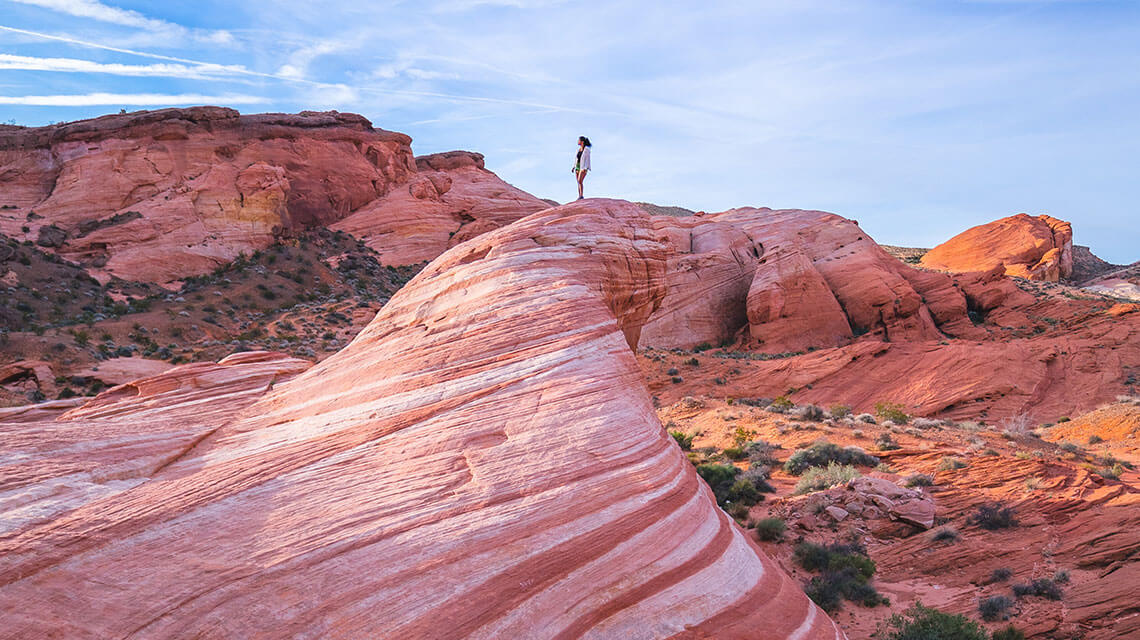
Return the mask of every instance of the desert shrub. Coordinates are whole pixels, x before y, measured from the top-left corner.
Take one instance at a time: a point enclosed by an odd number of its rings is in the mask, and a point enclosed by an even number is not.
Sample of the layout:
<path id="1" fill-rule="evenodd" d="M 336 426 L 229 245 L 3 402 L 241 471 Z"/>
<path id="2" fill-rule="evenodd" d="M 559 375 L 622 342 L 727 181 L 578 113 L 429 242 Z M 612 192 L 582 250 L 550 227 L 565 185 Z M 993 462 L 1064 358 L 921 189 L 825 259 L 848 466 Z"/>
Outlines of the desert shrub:
<path id="1" fill-rule="evenodd" d="M 877 424 L 877 420 L 872 414 L 868 413 L 863 413 L 856 416 L 855 419 L 864 423 L 871 424 Z"/>
<path id="2" fill-rule="evenodd" d="M 747 507 L 755 504 L 762 499 L 753 482 L 746 478 L 742 477 L 736 480 L 731 486 L 726 494 L 724 502 Z"/>
<path id="3" fill-rule="evenodd" d="M 1000 568 L 993 570 L 990 576 L 990 583 L 1003 582 L 1009 580 L 1013 574 L 1012 570 L 1008 568 Z"/>
<path id="4" fill-rule="evenodd" d="M 864 437 L 864 431 L 860 429 L 854 429 L 852 432 L 852 436 L 855 438 L 859 439 Z"/>
<path id="5" fill-rule="evenodd" d="M 1088 442 L 1089 446 L 1101 443 L 1105 440 L 1101 437 L 1095 434 L 1088 437 Z"/>
<path id="6" fill-rule="evenodd" d="M 824 546 L 808 542 L 801 542 L 795 547 L 794 556 L 797 563 L 808 571 L 821 572 L 821 575 L 813 577 L 805 586 L 805 593 L 825 611 L 834 611 L 840 607 L 843 599 L 855 602 L 865 606 L 875 606 L 888 602 L 868 582 L 875 572 L 875 564 L 866 554 L 865 548 L 858 544 L 835 544 Z"/>
<path id="7" fill-rule="evenodd" d="M 988 530 L 994 530 L 1015 527 L 1019 523 L 1013 510 L 999 503 L 988 503 L 979 506 L 967 519 L 967 523 L 974 524 Z"/>
<path id="8" fill-rule="evenodd" d="M 879 464 L 879 459 L 866 453 L 858 447 L 849 447 L 843 448 L 829 442 L 823 441 L 795 452 L 784 465 L 784 470 L 790 474 L 797 475 L 805 472 L 808 468 L 819 467 L 832 463 L 836 463 L 848 465 L 873 466 Z"/>
<path id="9" fill-rule="evenodd" d="M 967 463 L 959 458 L 947 456 L 942 459 L 938 467 L 938 471 L 942 471 L 962 469 L 968 467 Z"/>
<path id="10" fill-rule="evenodd" d="M 835 404 L 830 407 L 829 412 L 831 417 L 838 420 L 851 415 L 852 411 L 851 407 L 843 404 Z"/>
<path id="11" fill-rule="evenodd" d="M 919 429 L 926 429 L 939 428 L 942 426 L 942 422 L 936 419 L 933 419 L 920 417 L 915 419 L 911 422 L 913 426 Z"/>
<path id="12" fill-rule="evenodd" d="M 1081 447 L 1077 444 L 1070 442 L 1064 441 L 1058 445 L 1060 449 L 1067 452 L 1076 454 L 1081 452 Z"/>
<path id="13" fill-rule="evenodd" d="M 1122 465 L 1116 465 L 1112 467 L 1101 468 L 1095 473 L 1106 479 L 1115 480 L 1119 480 L 1124 469 Z"/>
<path id="14" fill-rule="evenodd" d="M 875 470 L 880 472 L 893 474 L 897 471 L 887 463 L 879 463 L 875 468 Z"/>
<path id="15" fill-rule="evenodd" d="M 1011 625 L 993 632 L 990 640 L 1026 640 L 1025 634 L 1015 627 Z"/>
<path id="16" fill-rule="evenodd" d="M 934 485 L 934 478 L 932 475 L 919 473 L 917 474 L 913 474 L 907 477 L 905 481 L 905 486 L 909 488 L 917 487 L 930 486 Z"/>
<path id="17" fill-rule="evenodd" d="M 880 402 L 875 404 L 875 412 L 881 419 L 893 421 L 898 424 L 904 424 L 910 420 L 910 416 L 904 411 L 903 405 L 895 403 L 885 402 Z"/>
<path id="18" fill-rule="evenodd" d="M 1071 419 L 1067 416 L 1063 416 L 1059 418 L 1058 418 L 1056 422 L 1058 423 L 1062 423 L 1069 422 Z"/>
<path id="19" fill-rule="evenodd" d="M 731 460 L 736 461 L 742 460 L 747 457 L 747 453 L 743 448 L 737 447 L 731 447 L 724 449 L 724 455 Z"/>
<path id="20" fill-rule="evenodd" d="M 893 615 L 877 630 L 874 637 L 878 640 L 988 640 L 986 632 L 979 624 L 961 615 L 949 614 L 916 603 L 902 613 Z"/>
<path id="21" fill-rule="evenodd" d="M 1031 418 L 1026 414 L 1019 414 L 999 420 L 998 427 L 1004 432 L 1017 435 L 1025 434 L 1031 431 L 1035 425 Z"/>
<path id="22" fill-rule="evenodd" d="M 1049 578 L 1038 578 L 1029 583 L 1019 584 L 1015 584 L 1012 588 L 1013 594 L 1019 598 L 1029 596 L 1037 596 L 1052 600 L 1060 600 L 1063 596 L 1060 588 L 1054 580 Z"/>
<path id="23" fill-rule="evenodd" d="M 687 451 L 691 450 L 695 434 L 686 434 L 678 430 L 674 430 L 669 432 L 681 449 Z"/>
<path id="24" fill-rule="evenodd" d="M 737 426 L 733 433 L 733 438 L 735 447 L 743 449 L 756 435 L 755 431 L 746 428 L 742 426 Z"/>
<path id="25" fill-rule="evenodd" d="M 761 465 L 771 467 L 777 466 L 778 462 L 774 452 L 778 447 L 762 440 L 758 440 L 748 444 L 746 449 L 750 465 Z"/>
<path id="26" fill-rule="evenodd" d="M 693 351 L 698 353 L 712 349 L 714 347 L 710 343 L 706 342 L 702 342 L 693 347 Z"/>
<path id="27" fill-rule="evenodd" d="M 768 481 L 770 476 L 770 468 L 763 465 L 754 465 L 742 474 L 742 478 L 751 482 L 757 491 L 767 493 L 775 492 L 775 490 Z"/>
<path id="28" fill-rule="evenodd" d="M 823 420 L 825 416 L 824 410 L 821 408 L 813 404 L 808 404 L 796 408 L 794 413 L 799 419 L 814 422 L 819 422 Z"/>
<path id="29" fill-rule="evenodd" d="M 794 490 L 795 494 L 802 494 L 826 489 L 849 481 L 861 475 L 855 467 L 850 465 L 841 465 L 835 462 L 831 462 L 825 467 L 810 467 L 803 473 Z"/>
<path id="30" fill-rule="evenodd" d="M 728 503 L 739 504 L 750 506 L 759 501 L 761 497 L 755 486 L 750 480 L 743 478 L 736 478 L 741 471 L 734 466 L 723 464 L 702 464 L 697 466 L 696 471 L 712 489 L 719 505 L 724 508 Z"/>
<path id="31" fill-rule="evenodd" d="M 1053 577 L 1054 582 L 1061 584 L 1066 584 L 1070 581 L 1071 577 L 1069 571 L 1064 569 L 1061 569 L 1056 571 Z"/>
<path id="32" fill-rule="evenodd" d="M 957 542 L 960 538 L 960 534 L 952 527 L 946 526 L 938 529 L 933 532 L 930 539 L 935 542 Z"/>
<path id="33" fill-rule="evenodd" d="M 875 439 L 875 446 L 881 451 L 885 451 L 896 450 L 902 448 L 893 439 L 889 433 L 882 433 Z"/>
<path id="34" fill-rule="evenodd" d="M 762 541 L 776 542 L 782 540 L 783 535 L 787 528 L 784 520 L 774 517 L 768 517 L 760 520 L 755 523 L 755 534 L 756 538 Z"/>
<path id="35" fill-rule="evenodd" d="M 978 605 L 978 610 L 981 617 L 984 621 L 991 622 L 999 620 L 1005 620 L 1009 618 L 1009 614 L 1008 610 L 1013 606 L 1014 602 L 1011 598 L 1001 595 L 997 595 L 981 599 Z"/>
<path id="36" fill-rule="evenodd" d="M 700 361 L 696 358 L 695 357 L 684 361 L 684 364 L 695 367 L 700 365 Z"/>
<path id="37" fill-rule="evenodd" d="M 781 395 L 772 400 L 769 404 L 768 408 L 777 412 L 782 413 L 792 408 L 794 404 L 787 396 Z"/>

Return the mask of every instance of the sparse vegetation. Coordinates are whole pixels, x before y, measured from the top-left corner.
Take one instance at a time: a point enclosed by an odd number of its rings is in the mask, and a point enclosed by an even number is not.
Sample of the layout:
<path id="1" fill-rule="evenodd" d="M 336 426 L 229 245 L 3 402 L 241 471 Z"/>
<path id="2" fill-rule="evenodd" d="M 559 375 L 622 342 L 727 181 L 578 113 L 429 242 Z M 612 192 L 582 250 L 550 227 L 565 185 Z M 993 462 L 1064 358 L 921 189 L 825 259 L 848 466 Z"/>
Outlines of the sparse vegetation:
<path id="1" fill-rule="evenodd" d="M 693 441 L 696 434 L 687 434 L 677 430 L 669 432 L 682 450 L 687 451 L 691 450 Z"/>
<path id="2" fill-rule="evenodd" d="M 875 441 L 875 445 L 878 450 L 883 451 L 897 450 L 901 448 L 893 439 L 890 434 L 884 432 L 877 437 Z"/>
<path id="3" fill-rule="evenodd" d="M 941 461 L 938 467 L 938 471 L 956 470 L 968 467 L 967 463 L 959 458 L 953 457 L 944 457 Z"/>
<path id="4" fill-rule="evenodd" d="M 957 530 L 952 527 L 944 526 L 934 531 L 930 537 L 933 542 L 946 542 L 951 543 L 956 542 L 960 539 L 960 535 Z"/>
<path id="5" fill-rule="evenodd" d="M 826 489 L 849 481 L 861 475 L 855 467 L 850 465 L 842 465 L 835 462 L 829 462 L 826 467 L 811 467 L 804 471 L 794 490 L 795 494 L 802 494 Z"/>
<path id="6" fill-rule="evenodd" d="M 931 486 L 935 483 L 933 475 L 917 473 L 919 474 L 913 474 L 907 477 L 905 481 L 905 486 L 909 488 Z"/>
<path id="7" fill-rule="evenodd" d="M 991 640 L 1025 640 L 1026 638 L 1023 632 L 1011 625 L 1002 629 L 994 631 L 991 637 Z"/>
<path id="8" fill-rule="evenodd" d="M 1007 581 L 1012 577 L 1013 573 L 1011 569 L 1002 567 L 1004 568 L 993 569 L 989 581 L 992 583 L 1003 582 Z"/>
<path id="9" fill-rule="evenodd" d="M 920 603 L 916 603 L 902 613 L 892 615 L 875 633 L 876 640 L 987 640 L 987 635 L 981 625 L 961 615 L 945 613 L 925 606 Z"/>
<path id="10" fill-rule="evenodd" d="M 1001 595 L 995 595 L 980 600 L 978 607 L 979 613 L 983 620 L 988 622 L 992 622 L 1000 620 L 1007 620 L 1009 617 L 1009 609 L 1013 607 L 1014 602 L 1011 598 Z"/>
<path id="11" fill-rule="evenodd" d="M 1019 598 L 1030 596 L 1037 596 L 1052 600 L 1061 600 L 1062 593 L 1060 588 L 1054 579 L 1046 578 L 1038 578 L 1029 583 L 1019 584 L 1015 584 L 1012 588 L 1013 594 Z"/>
<path id="12" fill-rule="evenodd" d="M 754 529 L 756 538 L 762 541 L 775 542 L 781 541 L 787 528 L 786 523 L 782 519 L 775 517 L 767 517 L 756 522 Z"/>
<path id="13" fill-rule="evenodd" d="M 702 464 L 696 467 L 697 472 L 711 488 L 719 505 L 723 508 L 730 504 L 737 505 L 751 506 L 760 501 L 762 497 L 752 481 L 746 478 L 736 478 L 740 473 L 739 469 L 732 465 L 720 464 Z"/>
<path id="14" fill-rule="evenodd" d="M 901 425 L 906 423 L 910 420 L 910 416 L 905 412 L 903 405 L 895 403 L 885 402 L 880 402 L 875 404 L 875 412 L 880 418 L 894 422 Z"/>
<path id="15" fill-rule="evenodd" d="M 967 519 L 968 524 L 975 524 L 986 530 L 995 530 L 1016 527 L 1018 523 L 1014 511 L 1000 503 L 988 503 L 979 506 Z"/>
<path id="16" fill-rule="evenodd" d="M 874 466 L 879 463 L 879 459 L 866 453 L 858 447 L 842 447 L 826 441 L 821 441 L 809 447 L 795 452 L 784 465 L 784 471 L 794 475 L 800 475 L 812 467 L 820 467 L 833 463 L 845 465 Z"/>
<path id="17" fill-rule="evenodd" d="M 805 587 L 805 593 L 818 605 L 825 610 L 831 612 L 840 608 L 844 599 L 869 607 L 887 603 L 887 599 L 879 594 L 868 582 L 876 570 L 875 563 L 867 556 L 865 548 L 859 544 L 834 544 L 825 546 L 807 542 L 802 542 L 795 546 L 794 555 L 796 562 L 806 570 L 821 573 L 810 580 Z"/>
<path id="18" fill-rule="evenodd" d="M 835 404 L 830 407 L 829 412 L 832 418 L 838 420 L 850 416 L 852 412 L 852 408 L 844 404 Z"/>

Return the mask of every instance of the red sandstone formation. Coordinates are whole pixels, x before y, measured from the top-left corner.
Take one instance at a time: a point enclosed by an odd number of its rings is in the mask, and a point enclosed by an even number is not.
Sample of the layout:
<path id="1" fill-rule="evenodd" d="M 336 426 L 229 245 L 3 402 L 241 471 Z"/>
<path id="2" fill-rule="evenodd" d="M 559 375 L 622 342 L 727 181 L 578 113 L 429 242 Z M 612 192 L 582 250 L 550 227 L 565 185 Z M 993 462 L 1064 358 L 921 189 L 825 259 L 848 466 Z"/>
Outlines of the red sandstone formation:
<path id="1" fill-rule="evenodd" d="M 239 115 L 236 111 L 213 106 L 115 115 L 41 128 L 5 128 L 0 134 L 0 233 L 29 239 L 91 269 L 97 275 L 162 283 L 210 271 L 240 255 L 268 246 L 279 233 L 329 225 L 362 211 L 353 228 L 383 247 L 393 248 L 393 265 L 431 260 L 448 246 L 449 236 L 465 224 L 467 237 L 549 206 L 516 190 L 481 168 L 481 158 L 463 156 L 451 163 L 427 160 L 420 171 L 406 135 L 376 129 L 362 116 L 334 112 L 320 113 Z M 397 250 L 410 237 L 416 238 L 415 250 Z M 495 199 L 495 204 L 474 208 L 471 200 Z M 438 203 L 451 184 L 455 193 Z"/>
<path id="2" fill-rule="evenodd" d="M 0 425 L 7 455 L 0 463 L 6 529 L 0 537 L 0 602 L 6 614 L 0 637 L 228 637 L 283 636 L 359 637 L 842 638 L 842 634 L 722 511 L 656 417 L 633 354 L 642 327 L 665 297 L 670 242 L 637 206 L 613 201 L 589 201 L 550 210 L 468 242 L 442 255 L 394 297 L 349 347 L 288 382 L 306 364 L 257 353 L 214 365 L 189 365 L 106 392 L 60 421 Z"/>
<path id="3" fill-rule="evenodd" d="M 969 229 L 927 252 L 922 258 L 920 264 L 927 268 L 954 272 L 989 271 L 1003 264 L 1005 274 L 1029 279 L 1056 282 L 1070 277 L 1073 272 L 1073 256 L 1072 229 L 1070 223 L 1044 215 L 1033 217 L 1023 213 Z"/>
<path id="4" fill-rule="evenodd" d="M 549 204 L 500 180 L 484 167 L 483 155 L 459 151 L 415 158 L 418 172 L 409 182 L 359 209 L 331 227 L 364 239 L 368 246 L 378 252 L 384 264 L 413 264 L 432 260 L 448 248 L 482 233 L 513 222 L 528 214 L 548 208 Z"/>

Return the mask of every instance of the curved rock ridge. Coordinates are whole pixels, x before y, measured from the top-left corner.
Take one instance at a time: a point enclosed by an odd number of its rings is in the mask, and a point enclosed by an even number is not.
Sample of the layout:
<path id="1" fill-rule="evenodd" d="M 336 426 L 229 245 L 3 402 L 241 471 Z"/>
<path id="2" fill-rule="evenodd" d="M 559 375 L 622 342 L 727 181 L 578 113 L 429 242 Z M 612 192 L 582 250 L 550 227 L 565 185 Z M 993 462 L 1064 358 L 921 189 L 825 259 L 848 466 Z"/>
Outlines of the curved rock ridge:
<path id="1" fill-rule="evenodd" d="M 654 218 L 654 224 L 669 236 L 672 253 L 669 259 L 669 293 L 645 329 L 642 343 L 647 346 L 690 348 L 703 342 L 713 345 L 741 340 L 747 345 L 763 352 L 789 352 L 844 345 L 861 335 L 888 341 L 926 341 L 954 337 L 978 338 L 982 334 L 967 318 L 967 299 L 947 275 L 915 270 L 891 257 L 851 220 L 821 211 L 740 208 L 709 216 Z"/>
<path id="2" fill-rule="evenodd" d="M 511 187 L 483 168 L 457 162 L 420 172 L 407 135 L 375 128 L 362 116 L 335 112 L 241 115 L 229 108 L 196 107 L 124 114 L 38 128 L 7 128 L 0 131 L 0 233 L 33 241 L 89 268 L 94 275 L 161 283 L 207 272 L 243 253 L 267 247 L 279 234 L 335 223 L 364 208 L 371 213 L 355 226 L 378 238 L 377 244 L 393 249 L 393 264 L 405 264 L 397 247 L 409 237 L 417 239 L 417 251 L 405 251 L 410 264 L 432 259 L 448 247 L 449 237 L 468 221 L 486 220 L 481 227 L 468 229 L 468 236 L 550 206 Z M 470 198 L 499 198 L 491 212 L 471 211 Z M 454 181 L 459 184 L 444 207 L 437 202 Z M 377 202 L 398 191 L 397 206 L 381 207 Z M 431 241 L 417 238 L 427 229 Z"/>
<path id="3" fill-rule="evenodd" d="M 642 326 L 665 297 L 668 241 L 643 211 L 627 202 L 589 200 L 540 213 L 451 249 L 415 277 L 347 348 L 268 393 L 238 416 L 213 418 L 214 429 L 160 465 L 139 475 L 125 488 L 93 490 L 59 505 L 43 477 L 4 482 L 19 495 L 41 494 L 39 510 L 0 537 L 0 603 L 8 613 L 0 637 L 67 637 L 718 638 L 844 638 L 842 631 L 726 516 L 657 418 L 633 353 Z M 111 390 L 67 418 L 99 421 L 103 429 L 164 431 L 175 427 L 130 394 L 164 386 L 148 381 Z M 209 396 L 225 395 L 224 383 Z"/>
<path id="4" fill-rule="evenodd" d="M 989 271 L 1004 264 L 1004 274 L 1028 279 L 1055 282 L 1070 278 L 1073 273 L 1073 248 L 1071 223 L 1045 215 L 1032 216 L 1022 213 L 969 229 L 928 251 L 922 258 L 920 264 L 927 268 L 956 272 Z"/>

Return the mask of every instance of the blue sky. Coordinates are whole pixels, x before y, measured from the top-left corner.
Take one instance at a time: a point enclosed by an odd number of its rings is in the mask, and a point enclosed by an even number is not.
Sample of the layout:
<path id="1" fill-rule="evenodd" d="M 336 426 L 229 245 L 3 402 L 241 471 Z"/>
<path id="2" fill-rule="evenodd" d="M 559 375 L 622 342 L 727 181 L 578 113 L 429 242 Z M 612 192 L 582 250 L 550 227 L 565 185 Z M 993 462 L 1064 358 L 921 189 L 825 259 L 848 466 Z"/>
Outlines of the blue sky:
<path id="1" fill-rule="evenodd" d="M 565 202 L 577 194 L 570 171 L 577 135 L 587 134 L 595 143 L 587 193 L 714 211 L 740 206 L 819 208 L 854 218 L 881 243 L 931 246 L 968 227 L 1018 212 L 1045 213 L 1074 222 L 1076 242 L 1117 263 L 1140 261 L 1140 3 L 1133 0 L 761 0 L 726 2 L 504 0 L 164 2 L 105 0 L 0 0 L 0 120 L 35 125 L 128 110 L 190 104 L 223 104 L 247 112 L 334 109 L 362 113 L 378 126 L 409 133 L 418 154 L 461 148 L 483 152 L 489 168 L 526 191 Z"/>

